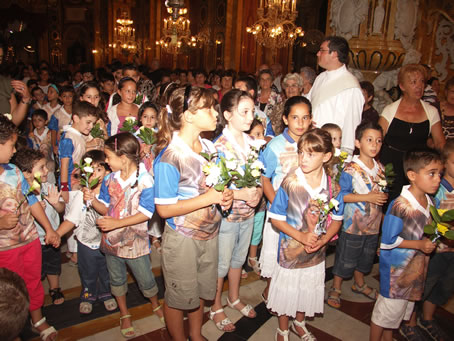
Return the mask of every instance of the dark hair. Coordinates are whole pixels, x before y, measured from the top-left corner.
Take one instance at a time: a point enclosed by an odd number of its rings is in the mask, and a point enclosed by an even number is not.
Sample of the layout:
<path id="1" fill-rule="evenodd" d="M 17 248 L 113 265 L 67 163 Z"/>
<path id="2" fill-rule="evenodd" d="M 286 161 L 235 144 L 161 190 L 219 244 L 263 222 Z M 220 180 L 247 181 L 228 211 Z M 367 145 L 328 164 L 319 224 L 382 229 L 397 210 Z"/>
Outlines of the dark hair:
<path id="1" fill-rule="evenodd" d="M 4 144 L 11 139 L 14 134 L 18 135 L 19 131 L 15 124 L 5 116 L 1 114 L 0 115 L 0 144 Z"/>
<path id="2" fill-rule="evenodd" d="M 377 122 L 373 121 L 362 121 L 357 127 L 355 131 L 355 139 L 359 141 L 363 136 L 364 132 L 369 129 L 375 130 L 380 132 L 382 135 L 383 137 L 383 130 L 382 128 Z"/>
<path id="3" fill-rule="evenodd" d="M 6 341 L 11 341 L 15 339 L 24 327 L 27 320 L 28 320 L 30 299 L 28 293 L 24 280 L 16 273 L 5 268 L 0 268 L 0 322 L 1 326 L 0 331 L 0 339 Z"/>
<path id="4" fill-rule="evenodd" d="M 172 82 L 167 82 L 160 85 L 158 99 L 158 103 L 162 109 L 163 108 L 169 103 L 169 99 L 171 95 L 175 89 L 179 88 L 179 87 L 178 83 Z"/>
<path id="5" fill-rule="evenodd" d="M 46 123 L 48 119 L 48 115 L 46 111 L 42 109 L 37 109 L 32 113 L 31 117 L 37 116 L 43 118 Z"/>
<path id="6" fill-rule="evenodd" d="M 105 148 L 107 148 L 117 156 L 125 155 L 127 158 L 135 163 L 137 168 L 136 175 L 136 182 L 130 187 L 134 188 L 138 183 L 139 172 L 140 160 L 140 144 L 135 136 L 128 132 L 123 132 L 112 136 L 105 141 Z"/>
<path id="7" fill-rule="evenodd" d="M 324 165 L 325 172 L 330 176 L 332 176 L 334 148 L 331 135 L 326 131 L 322 129 L 318 128 L 313 128 L 304 133 L 301 137 L 297 143 L 298 153 L 302 153 L 303 149 L 307 148 L 310 152 L 329 153 L 332 155 L 329 161 L 325 162 Z"/>
<path id="8" fill-rule="evenodd" d="M 248 98 L 252 100 L 252 98 L 249 93 L 238 89 L 233 89 L 229 91 L 222 97 L 222 99 L 220 105 L 222 116 L 225 111 L 232 112 L 233 112 L 237 109 L 240 102 L 242 98 Z"/>
<path id="9" fill-rule="evenodd" d="M 111 172 L 111 170 L 109 166 L 106 162 L 106 156 L 103 150 L 91 150 L 87 152 L 82 156 L 81 160 L 83 160 L 86 158 L 91 158 L 92 160 L 92 164 L 98 164 L 103 167 L 106 169 L 104 170 Z M 98 181 L 100 182 L 103 180 L 101 179 Z"/>
<path id="10" fill-rule="evenodd" d="M 32 87 L 31 94 L 32 96 L 36 96 L 35 95 L 34 93 L 39 90 L 41 90 L 44 94 L 44 91 L 38 86 L 33 88 Z"/>
<path id="11" fill-rule="evenodd" d="M 439 81 L 440 80 L 436 77 L 432 77 L 426 82 L 430 85 L 433 85 L 431 84 L 435 81 Z"/>
<path id="12" fill-rule="evenodd" d="M 221 81 L 223 77 L 231 77 L 233 81 L 234 81 L 236 73 L 235 72 L 233 69 L 230 69 L 220 72 L 219 77 L 220 75 Z"/>
<path id="13" fill-rule="evenodd" d="M 96 117 L 97 120 L 98 118 L 98 113 L 97 108 L 90 103 L 85 101 L 78 101 L 74 104 L 73 108 L 73 112 L 72 115 L 74 116 L 78 116 L 79 118 L 91 116 Z"/>
<path id="14" fill-rule="evenodd" d="M 348 65 L 349 57 L 349 45 L 346 39 L 342 37 L 338 36 L 330 36 L 326 37 L 324 41 L 328 42 L 329 53 L 336 52 L 338 57 L 339 62 L 343 64 Z"/>
<path id="15" fill-rule="evenodd" d="M 156 112 L 156 116 L 158 116 L 159 111 L 156 105 L 153 103 L 149 101 L 145 102 L 140 106 L 138 113 L 138 118 L 139 126 L 142 126 L 141 121 L 143 115 L 145 111 L 145 110 L 149 108 L 154 110 Z"/>
<path id="16" fill-rule="evenodd" d="M 173 131 L 179 130 L 182 125 L 182 119 L 184 111 L 184 102 L 187 102 L 189 112 L 194 113 L 200 109 L 214 107 L 215 101 L 213 97 L 207 89 L 198 87 L 193 87 L 189 86 L 189 95 L 185 96 L 188 87 L 181 87 L 173 90 L 168 99 L 168 107 L 170 110 L 164 105 L 159 113 L 156 152 L 157 156 L 171 141 Z"/>
<path id="17" fill-rule="evenodd" d="M 248 131 L 245 132 L 248 134 L 250 134 L 253 129 L 257 126 L 261 126 L 264 130 L 264 134 L 265 132 L 265 127 L 264 127 L 262 122 L 259 118 L 255 117 L 251 124 L 251 125 Z"/>
<path id="18" fill-rule="evenodd" d="M 302 103 L 307 105 L 309 110 L 310 117 L 312 118 L 312 107 L 311 103 L 306 97 L 302 96 L 294 96 L 288 99 L 287 99 L 284 105 L 283 116 L 288 117 L 293 106 Z"/>
<path id="19" fill-rule="evenodd" d="M 125 64 L 122 69 L 123 72 L 127 71 L 127 70 L 139 72 L 138 68 L 135 64 L 129 63 L 127 64 Z"/>
<path id="20" fill-rule="evenodd" d="M 368 81 L 361 81 L 360 83 L 360 87 L 366 91 L 368 95 L 368 97 L 371 97 L 371 95 L 373 99 L 374 95 L 374 87 L 372 83 Z"/>
<path id="21" fill-rule="evenodd" d="M 105 73 L 101 73 L 100 78 L 100 82 L 103 83 L 109 81 L 115 82 L 115 80 L 114 76 L 110 73 L 104 72 Z"/>
<path id="22" fill-rule="evenodd" d="M 67 92 L 72 93 L 74 95 L 75 95 L 75 91 L 73 87 L 71 86 L 64 86 L 60 88 L 60 97 L 63 93 Z"/>
<path id="23" fill-rule="evenodd" d="M 133 82 L 137 87 L 137 84 L 135 80 L 131 77 L 124 77 L 119 81 L 118 88 L 120 91 L 124 86 L 126 82 Z"/>
<path id="24" fill-rule="evenodd" d="M 23 148 L 15 152 L 13 159 L 12 157 L 11 163 L 15 164 L 22 172 L 27 172 L 31 173 L 33 168 L 36 164 L 36 163 L 45 158 L 44 154 L 40 151 L 29 148 Z"/>
<path id="25" fill-rule="evenodd" d="M 264 69 L 260 71 L 259 70 L 258 79 L 259 81 L 260 79 L 260 77 L 264 74 L 268 74 L 270 75 L 272 80 L 274 79 L 274 76 L 271 70 L 272 69 Z"/>
<path id="26" fill-rule="evenodd" d="M 36 85 L 36 86 L 38 85 L 38 81 L 35 79 L 29 79 L 27 82 L 27 87 L 31 87 L 32 85 Z"/>
<path id="27" fill-rule="evenodd" d="M 201 74 L 206 78 L 207 78 L 207 74 L 205 70 L 201 69 L 198 69 L 193 72 L 193 76 L 195 77 L 199 74 Z"/>
<path id="28" fill-rule="evenodd" d="M 442 161 L 445 162 L 446 162 L 449 157 L 454 151 L 454 139 L 448 139 L 442 150 L 441 154 L 442 156 Z"/>
<path id="29" fill-rule="evenodd" d="M 433 161 L 437 161 L 442 162 L 441 155 L 437 151 L 432 149 L 425 148 L 423 149 L 415 149 L 407 151 L 405 154 L 403 162 L 404 172 L 406 176 L 408 171 L 412 171 L 417 173 L 423 168 L 430 164 Z"/>
<path id="30" fill-rule="evenodd" d="M 113 73 L 123 68 L 122 63 L 119 61 L 117 60 L 113 62 L 112 63 L 110 67 L 110 68 L 112 72 Z"/>
<path id="31" fill-rule="evenodd" d="M 234 82 L 244 82 L 248 91 L 252 90 L 254 91 L 254 95 L 252 95 L 254 101 L 254 103 L 257 97 L 258 85 L 256 80 L 255 79 L 255 78 L 249 76 L 245 76 L 238 79 Z"/>
<path id="32" fill-rule="evenodd" d="M 99 86 L 97 82 L 95 81 L 89 81 L 80 85 L 80 86 L 78 89 L 78 98 L 83 96 L 88 89 L 93 88 L 97 89 L 100 95 L 101 93 L 101 91 Z"/>

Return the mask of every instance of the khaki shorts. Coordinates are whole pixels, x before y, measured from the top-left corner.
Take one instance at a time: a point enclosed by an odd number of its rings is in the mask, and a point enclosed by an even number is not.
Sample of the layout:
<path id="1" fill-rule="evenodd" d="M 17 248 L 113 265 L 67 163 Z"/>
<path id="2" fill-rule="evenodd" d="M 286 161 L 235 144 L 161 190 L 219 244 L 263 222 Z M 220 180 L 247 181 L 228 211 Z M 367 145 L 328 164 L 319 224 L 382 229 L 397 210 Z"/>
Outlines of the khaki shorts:
<path id="1" fill-rule="evenodd" d="M 375 325 L 388 329 L 398 329 L 402 321 L 403 320 L 409 320 L 413 311 L 415 303 L 404 299 L 393 299 L 384 297 L 381 295 L 379 295 L 375 304 L 372 315 L 371 320 Z"/>
<path id="2" fill-rule="evenodd" d="M 200 299 L 209 300 L 213 300 L 215 296 L 216 291 L 218 264 L 218 237 L 208 240 L 196 240 L 185 236 L 173 230 L 170 226 L 166 224 L 163 235 L 162 242 L 162 267 L 165 284 L 165 301 L 168 306 L 175 309 L 186 310 L 192 310 L 200 307 Z"/>

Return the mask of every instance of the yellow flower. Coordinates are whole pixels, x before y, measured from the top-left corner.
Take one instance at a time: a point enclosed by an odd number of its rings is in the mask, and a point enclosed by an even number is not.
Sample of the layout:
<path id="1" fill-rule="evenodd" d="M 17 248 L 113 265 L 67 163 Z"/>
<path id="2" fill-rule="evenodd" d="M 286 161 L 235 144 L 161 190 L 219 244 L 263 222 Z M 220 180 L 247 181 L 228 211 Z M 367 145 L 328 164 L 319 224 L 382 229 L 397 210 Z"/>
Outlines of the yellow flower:
<path id="1" fill-rule="evenodd" d="M 446 228 L 446 226 L 441 224 L 437 224 L 437 229 L 440 234 L 445 235 L 445 233 L 449 230 L 447 226 Z"/>
<path id="2" fill-rule="evenodd" d="M 343 160 L 344 160 L 348 157 L 348 153 L 344 151 L 341 152 L 339 157 Z"/>
<path id="3" fill-rule="evenodd" d="M 441 216 L 447 211 L 449 210 L 447 209 L 439 209 L 437 210 L 439 215 Z"/>
<path id="4" fill-rule="evenodd" d="M 40 185 L 38 181 L 34 180 L 30 189 L 31 191 L 40 190 Z"/>
<path id="5" fill-rule="evenodd" d="M 41 182 L 41 174 L 42 176 L 41 172 L 37 171 L 39 172 L 35 172 L 34 175 L 34 179 L 35 179 L 39 182 Z"/>

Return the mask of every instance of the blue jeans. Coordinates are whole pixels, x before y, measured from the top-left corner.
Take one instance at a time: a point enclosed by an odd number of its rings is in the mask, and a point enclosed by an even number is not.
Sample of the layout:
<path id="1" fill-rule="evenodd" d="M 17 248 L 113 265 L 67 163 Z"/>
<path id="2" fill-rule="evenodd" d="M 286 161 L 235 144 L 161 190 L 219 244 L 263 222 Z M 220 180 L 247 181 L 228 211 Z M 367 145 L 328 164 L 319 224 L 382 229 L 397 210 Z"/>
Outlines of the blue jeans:
<path id="1" fill-rule="evenodd" d="M 107 268 L 106 259 L 103 253 L 98 249 L 92 249 L 77 241 L 78 253 L 78 268 L 82 286 L 81 301 L 93 303 L 98 299 L 102 301 L 106 301 L 112 297 L 110 290 L 109 279 L 109 273 Z"/>
<path id="2" fill-rule="evenodd" d="M 254 222 L 254 217 L 240 222 L 229 222 L 224 219 L 222 220 L 219 233 L 219 253 L 218 274 L 218 278 L 224 278 L 227 274 L 230 268 L 236 269 L 241 268 L 245 261 L 251 240 Z"/>
<path id="3" fill-rule="evenodd" d="M 150 298 L 158 294 L 158 288 L 153 274 L 151 270 L 151 264 L 149 254 L 139 257 L 130 259 L 128 258 L 123 258 L 108 254 L 106 254 L 107 267 L 109 271 L 111 291 L 114 296 L 121 296 L 126 295 L 128 289 L 127 282 L 127 277 L 126 264 L 130 268 L 143 294 L 146 298 Z"/>

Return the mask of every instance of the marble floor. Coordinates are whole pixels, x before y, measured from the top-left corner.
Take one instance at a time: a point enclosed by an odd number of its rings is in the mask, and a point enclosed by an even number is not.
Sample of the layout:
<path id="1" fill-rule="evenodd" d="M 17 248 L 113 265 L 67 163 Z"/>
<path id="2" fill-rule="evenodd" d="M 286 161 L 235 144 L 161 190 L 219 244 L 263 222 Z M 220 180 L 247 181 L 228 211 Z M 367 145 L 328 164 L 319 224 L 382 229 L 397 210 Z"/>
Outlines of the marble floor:
<path id="1" fill-rule="evenodd" d="M 100 305 L 93 312 L 93 316 L 80 316 L 78 310 L 80 287 L 80 281 L 76 267 L 70 265 L 64 257 L 64 248 L 62 258 L 66 260 L 62 267 L 61 286 L 66 298 L 65 304 L 57 307 L 50 304 L 51 300 L 46 295 L 46 305 L 43 310 L 49 321 L 56 326 L 59 331 L 59 340 L 110 341 L 120 341 L 125 340 L 120 333 L 118 325 L 119 311 L 107 314 Z M 338 340 L 360 341 L 369 340 L 369 322 L 374 303 L 366 297 L 353 293 L 350 289 L 353 281 L 345 281 L 342 288 L 342 308 L 337 310 L 325 305 L 324 314 L 308 321 L 309 328 L 319 341 Z M 208 308 L 206 308 L 205 321 L 202 331 L 204 336 L 209 340 L 249 340 L 254 341 L 273 340 L 278 324 L 277 318 L 268 313 L 261 299 L 261 295 L 266 283 L 253 273 L 249 272 L 248 278 L 242 280 L 240 295 L 243 301 L 254 306 L 258 316 L 254 319 L 247 319 L 237 311 L 225 306 L 225 311 L 236 326 L 236 331 L 232 333 L 222 333 L 215 327 L 214 323 L 208 320 Z M 134 340 L 140 341 L 151 340 L 170 340 L 170 336 L 157 317 L 152 313 L 151 305 L 141 298 L 135 299 L 131 289 L 136 288 L 131 277 L 130 294 L 128 294 L 128 304 L 134 306 L 130 309 L 137 336 Z M 454 299 L 442 310 L 446 324 L 454 325 Z M 153 271 L 158 280 L 158 285 L 161 273 L 159 253 L 153 252 L 152 256 Z M 378 288 L 378 264 L 375 264 L 373 270 L 366 280 L 369 286 Z M 331 269 L 334 259 L 334 254 L 329 254 L 326 261 L 327 273 L 326 290 L 331 287 Z M 294 341 L 300 339 L 295 335 L 291 333 L 290 340 Z M 223 302 L 226 306 L 226 290 L 223 294 Z M 46 281 L 43 281 L 46 294 L 48 290 Z M 397 333 L 395 340 L 404 340 Z M 163 294 L 161 285 L 159 294 Z"/>

